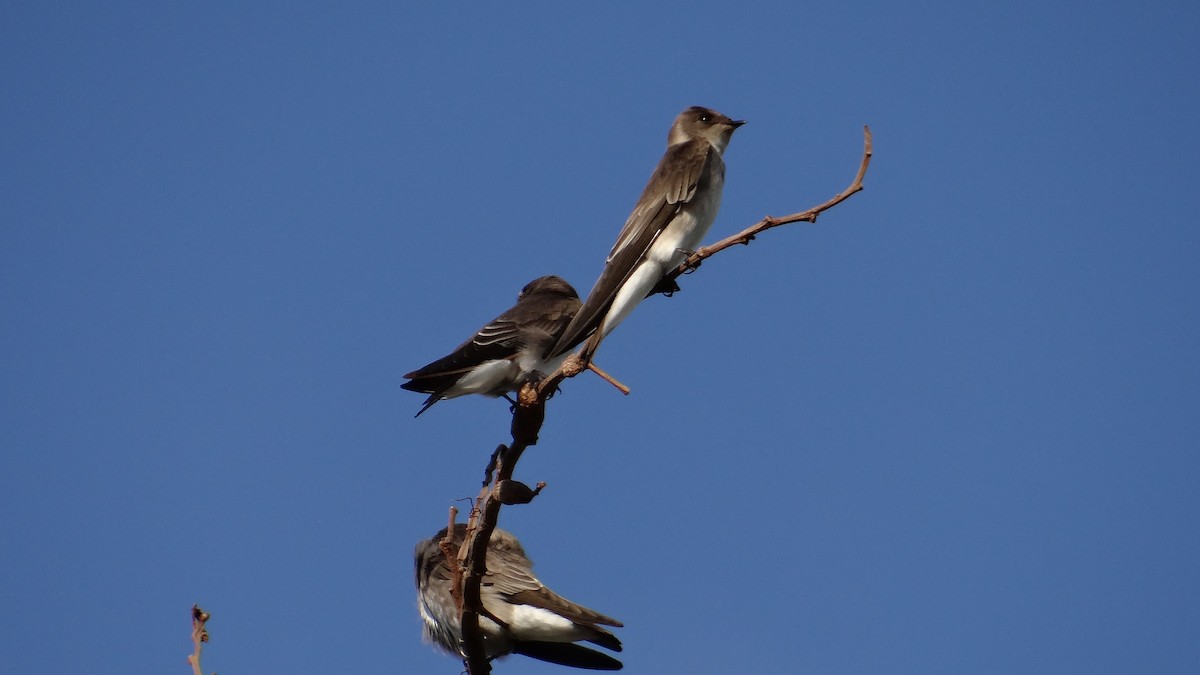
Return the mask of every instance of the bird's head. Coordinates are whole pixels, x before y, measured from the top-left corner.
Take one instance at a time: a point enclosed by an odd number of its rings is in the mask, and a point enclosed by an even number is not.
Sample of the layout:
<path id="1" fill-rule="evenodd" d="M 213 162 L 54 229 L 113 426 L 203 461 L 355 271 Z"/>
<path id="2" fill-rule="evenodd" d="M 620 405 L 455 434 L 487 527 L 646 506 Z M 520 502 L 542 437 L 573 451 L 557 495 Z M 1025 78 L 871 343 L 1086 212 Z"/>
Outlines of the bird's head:
<path id="1" fill-rule="evenodd" d="M 671 128 L 668 139 L 668 145 L 673 145 L 702 137 L 722 153 L 729 142 L 734 131 L 746 122 L 742 120 L 733 120 L 725 115 L 711 109 L 699 106 L 691 106 L 678 115 Z"/>

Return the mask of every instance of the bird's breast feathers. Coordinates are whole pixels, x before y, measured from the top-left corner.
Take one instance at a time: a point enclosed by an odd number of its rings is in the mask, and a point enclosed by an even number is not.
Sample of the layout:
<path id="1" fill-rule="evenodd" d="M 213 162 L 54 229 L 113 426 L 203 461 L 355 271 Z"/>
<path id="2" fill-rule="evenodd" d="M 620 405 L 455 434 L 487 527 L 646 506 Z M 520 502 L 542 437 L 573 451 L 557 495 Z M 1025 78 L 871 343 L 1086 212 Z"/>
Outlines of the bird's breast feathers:
<path id="1" fill-rule="evenodd" d="M 678 265 L 688 253 L 695 250 L 703 239 L 712 225 L 721 203 L 723 176 L 715 170 L 710 177 L 708 189 L 698 191 L 694 198 L 681 206 L 676 214 L 650 247 L 647 257 L 656 262 L 666 270 Z"/>

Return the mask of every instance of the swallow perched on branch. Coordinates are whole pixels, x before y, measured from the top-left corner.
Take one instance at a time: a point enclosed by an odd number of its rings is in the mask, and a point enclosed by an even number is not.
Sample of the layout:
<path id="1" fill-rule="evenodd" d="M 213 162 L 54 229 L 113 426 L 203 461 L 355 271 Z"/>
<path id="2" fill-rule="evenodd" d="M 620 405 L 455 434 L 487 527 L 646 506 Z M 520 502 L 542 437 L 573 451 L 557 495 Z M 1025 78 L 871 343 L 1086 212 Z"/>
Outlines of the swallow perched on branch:
<path id="1" fill-rule="evenodd" d="M 677 115 L 668 135 L 668 146 L 609 254 L 602 273 L 580 309 L 549 351 L 550 356 L 561 355 L 587 339 L 586 353 L 590 356 L 604 338 L 649 294 L 679 290 L 676 285 L 664 289 L 661 284 L 666 274 L 675 268 L 696 248 L 711 226 L 720 206 L 725 170 L 722 155 L 734 131 L 744 123 L 707 108 L 694 106 Z"/>
<path id="2" fill-rule="evenodd" d="M 475 335 L 446 356 L 403 376 L 410 380 L 400 386 L 404 389 L 429 394 L 417 416 L 440 400 L 476 393 L 496 397 L 518 389 L 527 381 L 535 381 L 557 369 L 567 355 L 550 358 L 545 356 L 581 305 L 577 292 L 561 277 L 550 275 L 530 281 L 522 290 L 515 305 L 478 330 Z"/>
<path id="3" fill-rule="evenodd" d="M 620 670 L 624 664 L 611 656 L 575 643 L 584 640 L 619 653 L 623 649 L 618 638 L 602 626 L 622 627 L 620 622 L 563 598 L 544 586 L 533 573 L 532 564 L 516 537 L 498 527 L 493 531 L 487 550 L 487 571 L 481 587 L 482 611 L 479 618 L 487 658 L 494 658 L 514 653 L 561 665 L 594 670 Z M 419 611 L 424 620 L 424 638 L 450 654 L 461 655 L 462 632 L 459 611 L 451 592 L 452 574 L 439 545 L 448 530 L 444 528 L 432 538 L 419 543 L 414 552 Z M 457 550 L 465 539 L 466 525 L 459 523 L 454 528 L 453 549 Z"/>

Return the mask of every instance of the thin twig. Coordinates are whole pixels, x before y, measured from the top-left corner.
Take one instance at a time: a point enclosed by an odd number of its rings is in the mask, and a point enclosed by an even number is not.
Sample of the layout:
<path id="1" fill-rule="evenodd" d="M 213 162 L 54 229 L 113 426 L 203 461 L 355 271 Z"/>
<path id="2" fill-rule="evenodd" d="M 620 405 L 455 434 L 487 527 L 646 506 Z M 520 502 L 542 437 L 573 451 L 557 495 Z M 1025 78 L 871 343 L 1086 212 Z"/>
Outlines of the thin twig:
<path id="1" fill-rule="evenodd" d="M 747 245 L 760 233 L 781 225 L 799 222 L 815 223 L 819 214 L 839 204 L 863 189 L 863 181 L 873 154 L 872 135 L 868 126 L 864 126 L 864 153 L 857 173 L 851 184 L 843 191 L 821 205 L 783 217 L 765 217 L 754 225 L 738 233 L 711 245 L 698 249 L 674 270 L 665 277 L 664 281 L 671 281 L 698 268 L 702 261 L 723 250 L 739 244 Z"/>
<path id="2" fill-rule="evenodd" d="M 629 387 L 620 382 L 597 366 L 594 362 L 589 362 L 587 367 L 594 372 L 600 377 L 615 387 L 625 395 L 629 395 L 630 391 L 631 391 Z"/>
<path id="3" fill-rule="evenodd" d="M 202 610 L 198 605 L 193 605 L 192 610 L 192 639 L 194 647 L 193 653 L 187 657 L 187 661 L 192 667 L 193 675 L 203 675 L 200 662 L 202 643 L 209 642 L 209 635 L 205 626 L 206 622 L 210 619 L 210 615 Z"/>
<path id="4" fill-rule="evenodd" d="M 462 569 L 455 551 L 453 549 L 453 541 L 458 509 L 454 506 L 450 506 L 447 530 L 445 535 L 439 543 L 439 548 L 451 573 L 451 594 L 455 602 L 457 611 L 461 613 L 463 606 L 461 592 L 462 586 L 461 582 L 462 574 Z"/>

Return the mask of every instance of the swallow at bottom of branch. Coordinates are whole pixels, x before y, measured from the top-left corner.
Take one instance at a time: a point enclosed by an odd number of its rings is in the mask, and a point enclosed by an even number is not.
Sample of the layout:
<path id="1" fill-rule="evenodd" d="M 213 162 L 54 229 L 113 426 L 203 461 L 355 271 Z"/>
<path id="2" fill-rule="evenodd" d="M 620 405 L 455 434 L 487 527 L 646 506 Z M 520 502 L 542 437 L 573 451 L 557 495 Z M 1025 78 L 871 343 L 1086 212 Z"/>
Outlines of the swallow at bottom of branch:
<path id="1" fill-rule="evenodd" d="M 618 638 L 602 626 L 622 627 L 620 622 L 563 598 L 544 586 L 532 573 L 532 564 L 515 536 L 497 527 L 488 543 L 486 572 L 481 587 L 482 612 L 478 618 L 488 659 L 515 653 L 560 665 L 593 670 L 620 670 L 624 664 L 606 654 L 575 643 L 583 640 L 619 653 L 623 649 Z M 447 533 L 444 528 L 431 539 L 420 542 L 415 549 L 415 574 L 425 639 L 449 653 L 460 655 L 462 634 L 460 618 L 451 590 L 452 573 L 438 544 Z M 457 551 L 465 538 L 466 524 L 457 524 L 452 548 Z"/>

